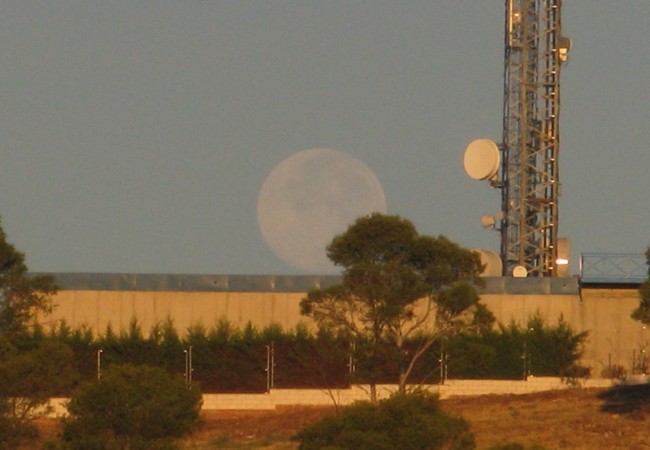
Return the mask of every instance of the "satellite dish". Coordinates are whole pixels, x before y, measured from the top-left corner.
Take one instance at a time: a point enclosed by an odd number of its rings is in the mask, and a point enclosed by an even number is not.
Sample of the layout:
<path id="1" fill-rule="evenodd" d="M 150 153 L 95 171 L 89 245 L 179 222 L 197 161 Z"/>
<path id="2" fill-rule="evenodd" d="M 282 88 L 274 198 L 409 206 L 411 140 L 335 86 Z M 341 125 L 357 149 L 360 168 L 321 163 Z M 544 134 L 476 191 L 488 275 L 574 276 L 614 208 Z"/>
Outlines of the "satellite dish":
<path id="1" fill-rule="evenodd" d="M 479 139 L 471 142 L 466 148 L 464 156 L 464 167 L 467 174 L 472 178 L 478 180 L 484 180 L 494 178 L 498 171 L 500 164 L 500 153 L 497 144 L 488 139 Z"/>
<path id="2" fill-rule="evenodd" d="M 490 215 L 483 215 L 481 218 L 481 225 L 485 228 L 490 228 L 495 226 L 496 222 L 496 218 Z"/>
<path id="3" fill-rule="evenodd" d="M 519 278 L 523 278 L 527 277 L 528 273 L 526 268 L 523 266 L 519 265 L 515 267 L 514 268 L 512 273 L 513 277 Z"/>
<path id="4" fill-rule="evenodd" d="M 482 277 L 502 277 L 502 267 L 503 269 L 502 261 L 499 254 L 495 251 L 483 249 L 474 249 L 473 251 L 479 254 L 481 260 L 481 264 L 485 267 L 484 268 L 480 275 Z"/>

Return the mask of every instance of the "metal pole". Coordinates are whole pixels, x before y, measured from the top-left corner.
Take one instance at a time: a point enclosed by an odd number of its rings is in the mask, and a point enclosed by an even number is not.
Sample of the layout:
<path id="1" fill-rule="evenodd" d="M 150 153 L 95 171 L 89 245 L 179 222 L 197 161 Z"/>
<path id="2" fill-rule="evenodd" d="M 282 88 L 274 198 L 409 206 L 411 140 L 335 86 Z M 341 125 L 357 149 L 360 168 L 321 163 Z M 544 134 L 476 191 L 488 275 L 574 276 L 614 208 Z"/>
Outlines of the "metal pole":
<path id="1" fill-rule="evenodd" d="M 189 386 L 187 387 L 191 386 L 193 378 L 193 373 L 192 375 L 193 370 L 192 353 L 192 346 L 190 346 L 189 349 L 189 372 L 188 376 L 189 380 Z"/>
<path id="2" fill-rule="evenodd" d="M 193 370 L 192 359 L 192 345 L 188 349 L 184 350 L 185 358 L 185 373 L 184 375 L 187 388 L 191 387 L 192 381 L 192 374 Z"/>
<path id="3" fill-rule="evenodd" d="M 274 342 L 271 342 L 271 360 L 270 369 L 271 373 L 270 378 L 270 389 L 274 388 L 274 369 L 275 365 L 274 358 Z"/>
<path id="4" fill-rule="evenodd" d="M 267 354 L 266 357 L 266 392 L 269 393 L 270 391 L 271 384 L 270 375 L 270 354 L 271 354 L 269 345 L 265 345 Z"/>
<path id="5" fill-rule="evenodd" d="M 355 371 L 355 361 L 354 356 L 356 349 L 356 341 L 352 341 L 352 343 L 350 351 L 348 365 L 349 370 L 349 374 L 350 380 Z"/>
<path id="6" fill-rule="evenodd" d="M 444 384 L 445 378 L 445 366 L 444 349 L 444 345 L 442 340 L 441 339 L 440 352 L 440 356 L 439 360 L 440 368 L 440 385 Z"/>
<path id="7" fill-rule="evenodd" d="M 98 349 L 97 352 L 96 357 L 97 355 L 97 380 L 99 381 L 101 378 L 101 355 L 103 352 L 103 350 L 102 349 Z"/>
<path id="8" fill-rule="evenodd" d="M 527 343 L 525 339 L 524 341 L 523 360 L 523 379 L 524 381 L 527 380 Z"/>
<path id="9" fill-rule="evenodd" d="M 183 350 L 185 359 L 185 367 L 184 376 L 186 387 L 190 386 L 189 385 L 188 379 L 189 371 L 189 367 L 188 352 L 187 350 Z"/>

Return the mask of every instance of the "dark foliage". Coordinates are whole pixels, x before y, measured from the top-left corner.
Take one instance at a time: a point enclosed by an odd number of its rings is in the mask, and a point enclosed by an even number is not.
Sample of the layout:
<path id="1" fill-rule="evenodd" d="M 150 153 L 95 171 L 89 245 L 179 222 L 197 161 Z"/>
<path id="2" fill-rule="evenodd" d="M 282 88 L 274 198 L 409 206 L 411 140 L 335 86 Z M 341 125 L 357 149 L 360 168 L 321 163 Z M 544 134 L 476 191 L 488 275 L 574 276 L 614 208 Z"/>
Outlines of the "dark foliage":
<path id="1" fill-rule="evenodd" d="M 463 419 L 450 416 L 441 411 L 437 398 L 429 394 L 420 392 L 411 394 L 400 394 L 377 404 L 363 402 L 344 408 L 340 414 L 328 417 L 300 431 L 296 438 L 300 442 L 299 449 L 304 450 L 344 450 L 348 449 L 361 450 L 434 450 L 438 449 L 461 450 L 470 450 L 475 448 L 474 438 L 468 423 Z"/>
<path id="2" fill-rule="evenodd" d="M 639 288 L 640 302 L 638 307 L 633 312 L 631 316 L 633 319 L 638 320 L 645 324 L 650 324 L 650 247 L 648 247 L 645 254 L 646 258 L 646 263 L 648 267 L 648 279 L 643 282 Z"/>
<path id="3" fill-rule="evenodd" d="M 11 244 L 7 242 L 4 230 L 0 226 L 0 338 L 12 340 L 27 330 L 37 313 L 48 313 L 51 309 L 51 296 L 57 292 L 57 288 L 52 277 L 48 276 L 29 276 L 24 254 L 20 252 Z"/>
<path id="4" fill-rule="evenodd" d="M 480 334 L 459 336 L 448 340 L 445 347 L 448 354 L 448 372 L 450 377 L 459 378 L 489 378 L 504 379 L 523 378 L 528 375 L 543 376 L 559 376 L 567 378 L 581 378 L 589 375 L 588 369 L 579 365 L 579 360 L 582 355 L 584 343 L 587 337 L 587 332 L 576 333 L 561 317 L 555 326 L 547 324 L 538 314 L 530 318 L 524 328 L 513 323 Z"/>
<path id="5" fill-rule="evenodd" d="M 160 367 L 174 376 L 183 377 L 185 373 L 186 351 L 192 346 L 192 378 L 206 392 L 266 392 L 268 380 L 276 388 L 343 388 L 351 384 L 392 383 L 405 361 L 400 350 L 389 342 L 367 350 L 363 343 L 323 330 L 313 334 L 302 327 L 292 330 L 283 330 L 276 325 L 259 331 L 250 325 L 240 331 L 224 320 L 212 328 L 194 327 L 189 334 L 180 337 L 170 321 L 154 327 L 146 338 L 135 321 L 125 333 L 115 334 L 109 327 L 103 336 L 95 336 L 86 328 L 72 330 L 63 323 L 45 336 L 41 331 L 22 340 L 23 350 L 35 348 L 42 339 L 57 340 L 68 346 L 75 353 L 71 367 L 79 371 L 79 380 L 92 380 L 97 378 L 97 352 L 101 349 L 102 372 L 117 364 L 134 364 Z M 489 331 L 465 333 L 452 337 L 437 339 L 413 367 L 411 379 L 414 384 L 440 383 L 441 375 L 459 379 L 485 378 L 522 379 L 525 370 L 535 376 L 562 376 L 568 378 L 583 376 L 585 369 L 578 365 L 586 333 L 575 333 L 562 319 L 555 325 L 546 324 L 539 316 L 533 316 L 524 328 L 513 324 Z M 420 347 L 419 335 L 404 343 L 406 354 Z M 73 386 L 62 388 L 56 395 L 70 395 Z M 267 378 L 267 365 L 272 361 L 272 378 Z M 526 368 L 522 358 L 526 353 Z M 446 363 L 441 371 L 441 360 Z"/>
<path id="6" fill-rule="evenodd" d="M 76 380 L 77 374 L 73 362 L 73 353 L 70 348 L 59 342 L 43 340 L 21 351 L 6 343 L 0 351 L 0 448 L 16 448 L 18 443 L 34 437 L 37 431 L 30 421 L 45 411 L 50 397 L 69 390 Z"/>
<path id="7" fill-rule="evenodd" d="M 100 381 L 86 383 L 76 391 L 68 407 L 70 417 L 64 421 L 63 443 L 65 448 L 82 450 L 141 449 L 168 448 L 170 439 L 177 438 L 195 429 L 199 422 L 199 414 L 201 403 L 201 392 L 194 386 L 188 388 L 182 378 L 172 377 L 162 369 L 146 366 L 114 365 Z"/>

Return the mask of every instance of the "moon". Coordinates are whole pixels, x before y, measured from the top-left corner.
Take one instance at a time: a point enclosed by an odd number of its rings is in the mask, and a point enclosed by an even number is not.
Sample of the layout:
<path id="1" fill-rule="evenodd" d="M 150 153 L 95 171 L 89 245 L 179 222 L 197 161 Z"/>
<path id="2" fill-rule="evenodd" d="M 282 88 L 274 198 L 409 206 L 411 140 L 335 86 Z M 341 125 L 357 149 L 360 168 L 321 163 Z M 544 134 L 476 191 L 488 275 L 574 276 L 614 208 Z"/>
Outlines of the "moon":
<path id="1" fill-rule="evenodd" d="M 322 274 L 335 273 L 336 269 L 326 255 L 326 248 L 334 236 L 343 232 L 359 217 L 375 212 L 386 213 L 386 200 L 381 184 L 371 170 L 360 161 L 344 152 L 323 148 L 301 151 L 284 160 L 273 169 L 264 182 L 258 197 L 257 208 L 257 220 L 262 235 L 267 244 L 278 257 L 295 268 L 305 272 Z"/>

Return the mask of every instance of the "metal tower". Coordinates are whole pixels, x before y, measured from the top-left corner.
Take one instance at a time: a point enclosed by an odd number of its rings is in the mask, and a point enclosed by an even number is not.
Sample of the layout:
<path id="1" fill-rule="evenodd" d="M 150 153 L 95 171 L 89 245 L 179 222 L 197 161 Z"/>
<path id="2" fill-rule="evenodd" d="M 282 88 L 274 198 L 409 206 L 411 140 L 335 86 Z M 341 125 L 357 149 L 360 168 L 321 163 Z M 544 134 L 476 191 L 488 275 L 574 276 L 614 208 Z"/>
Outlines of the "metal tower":
<path id="1" fill-rule="evenodd" d="M 558 239 L 559 155 L 560 70 L 567 59 L 571 41 L 561 35 L 561 12 L 562 0 L 506 0 L 503 134 L 500 146 L 488 139 L 475 140 L 466 148 L 464 162 L 466 173 L 476 180 L 489 180 L 492 186 L 501 190 L 501 212 L 495 217 L 483 216 L 482 222 L 485 227 L 495 227 L 501 234 L 500 264 L 503 275 L 548 277 L 564 275 L 568 270 L 558 270 L 558 263 L 568 264 L 568 239 Z"/>
<path id="2" fill-rule="evenodd" d="M 530 276 L 555 276 L 558 244 L 559 151 L 560 70 L 568 55 L 570 40 L 561 35 L 561 0 L 506 0 L 504 102 L 503 141 L 500 147 L 502 153 L 499 186 L 502 190 L 501 239 L 501 256 L 505 274 L 509 275 L 515 267 L 522 266 Z"/>

